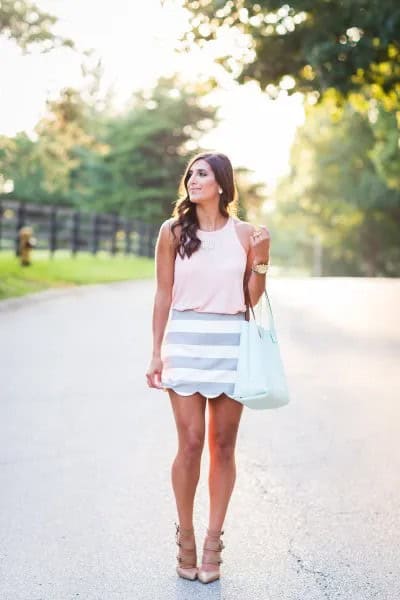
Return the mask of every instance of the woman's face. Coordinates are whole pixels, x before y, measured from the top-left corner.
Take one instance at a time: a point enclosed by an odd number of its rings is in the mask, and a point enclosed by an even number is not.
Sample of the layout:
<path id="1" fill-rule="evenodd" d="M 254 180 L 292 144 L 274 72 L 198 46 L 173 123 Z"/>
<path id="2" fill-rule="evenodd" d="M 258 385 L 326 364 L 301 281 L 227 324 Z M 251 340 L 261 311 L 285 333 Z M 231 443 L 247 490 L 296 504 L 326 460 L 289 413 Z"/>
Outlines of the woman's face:
<path id="1" fill-rule="evenodd" d="M 219 191 L 220 187 L 216 180 L 211 167 L 204 159 L 199 159 L 193 163 L 188 173 L 187 188 L 190 200 L 195 203 L 203 203 L 212 201 L 214 202 L 219 200 Z"/>

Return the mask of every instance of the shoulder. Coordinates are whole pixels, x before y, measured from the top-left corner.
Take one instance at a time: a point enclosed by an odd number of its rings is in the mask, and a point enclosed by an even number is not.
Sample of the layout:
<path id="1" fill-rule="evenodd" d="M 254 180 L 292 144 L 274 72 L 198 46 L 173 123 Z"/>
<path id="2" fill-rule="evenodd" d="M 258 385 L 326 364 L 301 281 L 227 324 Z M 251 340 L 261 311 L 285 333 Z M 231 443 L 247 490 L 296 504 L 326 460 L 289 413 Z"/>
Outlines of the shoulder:
<path id="1" fill-rule="evenodd" d="M 160 234 L 169 235 L 173 235 L 172 234 L 174 230 L 176 234 L 179 234 L 180 226 L 176 224 L 178 223 L 178 219 L 174 217 L 170 217 L 172 218 L 167 219 L 161 224 L 160 229 Z"/>
<path id="2" fill-rule="evenodd" d="M 175 248 L 178 242 L 180 236 L 180 232 L 181 226 L 179 225 L 172 227 L 178 223 L 176 217 L 172 217 L 167 219 L 161 224 L 158 237 L 159 243 L 163 246 L 169 246 Z"/>
<path id="3" fill-rule="evenodd" d="M 242 220 L 237 217 L 233 217 L 233 218 L 237 231 L 243 232 L 243 233 L 248 235 L 249 236 L 254 232 L 255 228 L 255 226 L 248 222 Z"/>
<path id="4" fill-rule="evenodd" d="M 232 217 L 235 223 L 238 227 L 242 227 L 245 230 L 249 231 L 250 233 L 254 232 L 257 228 L 263 227 L 267 228 L 267 224 L 255 225 L 249 222 L 242 220 L 237 217 Z"/>
<path id="5" fill-rule="evenodd" d="M 237 235 L 246 253 L 248 253 L 250 246 L 250 236 L 254 229 L 251 224 L 236 217 L 232 217 Z"/>
<path id="6" fill-rule="evenodd" d="M 167 219 L 162 222 L 160 227 L 160 231 L 166 231 L 170 230 L 172 226 L 177 220 L 176 218 L 172 217 Z"/>
<path id="7" fill-rule="evenodd" d="M 268 232 L 266 225 L 253 225 L 253 224 L 235 217 L 232 217 L 235 224 L 236 230 L 239 235 L 244 237 L 249 240 L 251 235 L 258 229 L 261 227 L 265 228 Z"/>
<path id="8" fill-rule="evenodd" d="M 269 231 L 266 225 L 264 224 L 259 225 L 255 225 L 246 221 L 241 220 L 237 217 L 233 217 L 234 223 L 235 221 L 236 230 L 242 232 L 249 237 L 252 234 L 257 230 L 261 228 L 263 228 L 267 233 L 269 237 Z"/>

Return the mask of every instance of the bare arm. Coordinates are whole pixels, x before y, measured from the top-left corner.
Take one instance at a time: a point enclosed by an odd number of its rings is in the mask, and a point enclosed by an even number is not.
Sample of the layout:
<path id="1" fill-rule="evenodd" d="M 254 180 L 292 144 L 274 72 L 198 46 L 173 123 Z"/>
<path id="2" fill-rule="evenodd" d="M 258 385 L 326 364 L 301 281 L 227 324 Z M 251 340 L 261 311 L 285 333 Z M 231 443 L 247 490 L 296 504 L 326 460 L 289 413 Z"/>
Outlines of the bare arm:
<path id="1" fill-rule="evenodd" d="M 172 289 L 174 277 L 174 270 L 175 250 L 172 233 L 170 229 L 171 219 L 162 224 L 158 237 L 155 250 L 156 290 L 154 301 L 152 322 L 153 344 L 152 358 L 146 376 L 150 387 L 161 387 L 160 382 L 162 368 L 161 353 L 161 346 L 169 314 L 172 297 Z"/>
<path id="2" fill-rule="evenodd" d="M 247 257 L 246 272 L 246 277 L 249 277 L 248 282 L 248 286 L 250 298 L 252 305 L 255 306 L 263 293 L 266 285 L 266 275 L 256 273 L 251 270 L 252 265 L 263 263 L 269 263 L 270 245 L 270 236 L 266 227 L 262 226 L 260 229 L 262 234 L 254 239 L 253 235 L 255 228 L 252 227 L 249 242 L 249 249 Z"/>

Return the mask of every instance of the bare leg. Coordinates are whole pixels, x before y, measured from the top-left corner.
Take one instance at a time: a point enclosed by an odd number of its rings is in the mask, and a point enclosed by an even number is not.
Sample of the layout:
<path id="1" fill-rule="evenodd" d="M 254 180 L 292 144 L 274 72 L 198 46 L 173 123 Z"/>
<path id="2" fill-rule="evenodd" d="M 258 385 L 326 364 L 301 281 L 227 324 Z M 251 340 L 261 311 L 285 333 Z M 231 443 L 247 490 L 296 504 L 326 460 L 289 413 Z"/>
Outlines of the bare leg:
<path id="1" fill-rule="evenodd" d="M 178 439 L 178 451 L 173 463 L 171 472 L 172 484 L 175 496 L 179 523 L 183 529 L 191 529 L 193 525 L 193 509 L 195 493 L 200 474 L 201 457 L 204 445 L 205 431 L 205 413 L 206 399 L 202 395 L 197 393 L 190 396 L 181 396 L 172 390 L 168 390 L 176 422 Z"/>
<path id="2" fill-rule="evenodd" d="M 209 487 L 210 501 L 210 510 L 208 532 L 217 532 L 222 529 L 229 502 L 236 478 L 235 447 L 238 429 L 243 408 L 242 404 L 223 394 L 217 398 L 209 400 L 209 416 L 208 439 L 210 455 Z M 205 562 L 213 553 L 207 552 L 203 558 L 203 570 L 215 570 L 215 565 Z M 213 534 L 211 539 L 218 539 Z"/>
<path id="3" fill-rule="evenodd" d="M 243 408 L 242 404 L 223 394 L 217 398 L 209 400 L 209 424 L 208 437 L 210 456 L 209 489 L 210 497 L 210 505 L 209 528 L 214 531 L 222 528 L 229 502 L 236 478 L 235 447 L 239 424 Z"/>

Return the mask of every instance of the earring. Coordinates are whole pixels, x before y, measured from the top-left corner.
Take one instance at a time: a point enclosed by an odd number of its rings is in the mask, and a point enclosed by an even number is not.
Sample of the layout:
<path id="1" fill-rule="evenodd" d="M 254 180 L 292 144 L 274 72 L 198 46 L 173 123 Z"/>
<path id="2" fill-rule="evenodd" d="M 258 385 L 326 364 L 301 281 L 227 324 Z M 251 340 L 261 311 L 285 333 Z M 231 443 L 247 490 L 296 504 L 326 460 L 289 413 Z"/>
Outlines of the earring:
<path id="1" fill-rule="evenodd" d="M 223 192 L 223 190 L 221 189 L 219 189 L 219 194 L 222 194 Z"/>

